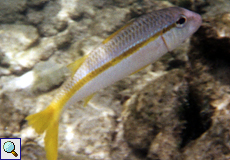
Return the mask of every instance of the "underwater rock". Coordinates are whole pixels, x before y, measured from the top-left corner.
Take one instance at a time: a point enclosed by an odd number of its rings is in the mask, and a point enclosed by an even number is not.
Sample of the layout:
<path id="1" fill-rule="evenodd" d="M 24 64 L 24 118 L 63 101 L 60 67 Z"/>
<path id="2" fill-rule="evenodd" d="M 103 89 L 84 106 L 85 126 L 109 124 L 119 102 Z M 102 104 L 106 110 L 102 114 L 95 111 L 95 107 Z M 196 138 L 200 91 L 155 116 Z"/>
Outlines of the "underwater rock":
<path id="1" fill-rule="evenodd" d="M 137 92 L 124 104 L 126 108 L 122 114 L 124 126 L 124 139 L 128 144 L 131 148 L 134 155 L 138 157 L 154 159 L 160 159 L 169 160 L 178 156 L 178 152 L 177 148 L 182 139 L 181 140 L 180 134 L 182 131 L 184 122 L 180 118 L 184 107 L 184 103 L 186 103 L 187 99 L 188 86 L 184 80 L 184 71 L 179 69 L 175 69 L 161 76 L 154 80 L 148 82 L 146 86 L 138 92 Z"/>
<path id="2" fill-rule="evenodd" d="M 33 83 L 31 87 L 32 92 L 36 93 L 37 92 L 46 92 L 61 85 L 61 84 L 66 78 L 68 74 L 68 69 L 62 65 L 56 63 L 51 61 L 46 61 L 48 62 L 39 62 L 39 63 L 35 65 L 34 70 L 33 68 L 34 79 Z"/>
<path id="3" fill-rule="evenodd" d="M 26 25 L 11 25 L 4 24 L 0 25 L 0 33 L 1 41 L 0 43 L 1 51 L 5 53 L 12 52 L 19 52 L 28 48 L 31 46 L 38 40 L 39 36 L 37 30 L 37 29 L 32 26 Z M 12 55 L 10 56 L 14 56 L 16 55 Z M 10 43 L 11 45 L 8 44 Z"/>
<path id="4" fill-rule="evenodd" d="M 21 110 L 15 107 L 14 103 L 13 103 L 11 98 L 13 98 L 5 94 L 1 94 L 0 97 L 0 106 L 1 104 L 0 111 L 1 114 L 0 119 L 0 137 L 10 137 L 14 138 L 18 136 L 19 135 L 22 128 L 24 117 L 25 119 L 25 116 Z"/>
<path id="5" fill-rule="evenodd" d="M 124 21 L 127 21 L 127 19 L 126 19 L 130 13 L 130 10 L 125 8 L 106 8 L 99 11 L 97 11 L 98 16 L 95 17 L 93 22 L 90 26 L 90 31 L 91 31 L 93 35 L 99 35 L 105 37 L 106 37 L 116 31 L 116 29 L 117 29 L 123 25 L 124 25 Z M 114 16 L 115 15 L 117 16 Z M 112 17 L 114 18 L 111 18 Z"/>
<path id="6" fill-rule="evenodd" d="M 210 6 L 203 9 L 209 11 L 204 16 L 203 22 L 205 22 L 192 39 L 193 48 L 189 54 L 189 58 L 191 63 L 191 74 L 189 79 L 190 89 L 190 98 L 194 108 L 199 110 L 200 121 L 203 127 L 195 126 L 193 127 L 189 130 L 190 134 L 186 135 L 188 143 L 183 150 L 183 154 L 186 160 L 199 159 L 230 159 L 230 142 L 228 137 L 230 136 L 229 131 L 229 118 L 230 96 L 230 85 L 229 81 L 230 77 L 230 52 L 229 45 L 230 47 L 229 12 L 230 1 L 210 1 Z M 194 135 L 201 131 L 205 133 L 199 136 Z M 191 129 L 195 133 L 191 134 Z"/>
<path id="7" fill-rule="evenodd" d="M 42 11 L 39 11 L 32 9 L 29 8 L 27 12 L 27 16 L 26 14 L 27 18 L 27 21 L 32 24 L 34 25 L 38 25 L 38 24 L 42 23 L 43 19 L 44 21 L 44 16 Z"/>
<path id="8" fill-rule="evenodd" d="M 120 7 L 126 7 L 133 4 L 134 3 L 138 1 L 139 0 L 125 0 L 127 1 L 119 0 L 113 0 L 114 4 Z"/>
<path id="9" fill-rule="evenodd" d="M 27 70 L 31 69 L 35 64 L 41 60 L 44 60 L 50 57 L 56 49 L 56 44 L 53 42 L 54 40 L 50 38 L 51 39 L 42 39 L 37 45 L 37 43 L 32 47 L 30 47 L 29 45 L 27 49 L 26 46 L 20 46 L 20 44 L 16 45 L 15 48 L 10 48 L 8 51 L 6 46 L 4 49 L 6 48 L 6 51 L 2 61 L 2 65 L 7 67 L 10 72 L 17 74 L 21 74 Z M 25 48 L 25 50 L 21 50 L 17 51 L 18 47 L 19 49 L 23 49 Z M 30 42 L 34 42 L 36 41 L 28 41 Z M 23 38 L 22 36 L 19 38 Z"/>
<path id="10" fill-rule="evenodd" d="M 29 160 L 36 159 L 40 160 L 45 159 L 45 152 L 42 147 L 32 141 L 29 141 L 27 142 L 22 146 L 21 151 L 21 158 L 24 160 Z"/>
<path id="11" fill-rule="evenodd" d="M 73 0 L 65 1 L 57 0 L 53 1 L 43 0 L 21 0 L 11 4 L 6 0 L 0 2 L 2 9 L 0 13 L 0 22 L 5 23 L 13 23 L 1 25 L 0 38 L 0 113 L 6 113 L 0 116 L 0 137 L 22 137 L 22 159 L 45 159 L 42 136 L 36 135 L 24 120 L 25 116 L 45 108 L 54 97 L 68 73 L 65 66 L 79 57 L 88 53 L 100 42 L 132 18 L 137 17 L 147 12 L 157 9 L 172 6 L 172 3 L 188 8 L 203 14 L 203 25 L 195 35 L 171 53 L 163 57 L 158 61 L 136 74 L 130 76 L 113 85 L 98 92 L 84 109 L 82 101 L 66 109 L 60 121 L 59 143 L 59 159 L 78 159 L 135 160 L 158 159 L 164 160 L 193 159 L 229 159 L 229 117 L 230 95 L 229 82 L 230 76 L 229 57 L 230 53 L 229 48 L 229 6 L 230 1 L 212 0 L 183 1 L 179 0 L 164 1 L 146 0 L 141 1 L 131 0 L 123 2 L 119 0 L 91 0 L 83 1 Z"/>
<path id="12" fill-rule="evenodd" d="M 55 35 L 54 42 L 57 46 L 58 49 L 68 48 L 70 45 L 72 41 L 73 37 L 72 38 L 72 33 L 68 32 L 69 31 L 66 31 L 62 32 L 56 36 Z"/>
<path id="13" fill-rule="evenodd" d="M 89 102 L 86 108 L 82 108 L 83 103 L 78 103 L 74 106 L 70 106 L 63 115 L 61 128 L 60 129 L 60 140 L 61 144 L 60 149 L 62 150 L 66 150 L 73 155 L 88 155 L 89 158 L 96 159 L 107 159 L 110 155 L 110 149 L 115 128 L 115 122 L 114 115 L 115 117 L 114 111 L 106 107 L 100 105 L 100 103 Z M 78 117 L 76 120 L 76 116 Z"/>
<path id="14" fill-rule="evenodd" d="M 27 5 L 33 7 L 41 7 L 46 4 L 49 0 L 27 0 Z"/>
<path id="15" fill-rule="evenodd" d="M 24 51 L 30 48 L 31 47 L 38 41 L 39 37 L 37 30 L 37 29 L 32 26 L 24 25 L 10 25 L 4 24 L 6 25 L 0 25 L 0 49 L 2 53 L 1 66 L 10 67 L 9 71 L 12 71 L 21 70 L 21 69 L 23 65 L 25 66 L 24 62 L 21 58 L 22 61 L 20 61 L 20 58 L 24 57 L 26 53 Z M 1 73 L 4 74 L 4 73 L 5 72 Z"/>
<path id="16" fill-rule="evenodd" d="M 6 0 L 1 0 L 0 3 L 0 23 L 2 24 L 13 23 L 17 21 L 25 21 L 26 19 L 25 15 L 22 13 L 26 11 L 27 7 L 26 3 L 28 2 L 25 0 L 12 1 Z"/>
<path id="17" fill-rule="evenodd" d="M 49 1 L 49 3 L 45 3 L 45 5 L 42 11 L 43 12 L 35 10 L 31 10 L 31 14 L 35 15 L 36 17 L 36 13 L 40 14 L 40 16 L 42 16 L 41 22 L 37 25 L 38 29 L 40 35 L 46 37 L 54 36 L 54 35 L 58 34 L 59 30 L 57 26 L 59 26 L 61 20 L 66 26 L 66 20 L 57 18 L 59 13 L 61 9 L 60 3 L 57 2 L 59 1 Z M 33 20 L 33 23 L 35 18 L 34 19 L 31 15 L 29 20 Z"/>

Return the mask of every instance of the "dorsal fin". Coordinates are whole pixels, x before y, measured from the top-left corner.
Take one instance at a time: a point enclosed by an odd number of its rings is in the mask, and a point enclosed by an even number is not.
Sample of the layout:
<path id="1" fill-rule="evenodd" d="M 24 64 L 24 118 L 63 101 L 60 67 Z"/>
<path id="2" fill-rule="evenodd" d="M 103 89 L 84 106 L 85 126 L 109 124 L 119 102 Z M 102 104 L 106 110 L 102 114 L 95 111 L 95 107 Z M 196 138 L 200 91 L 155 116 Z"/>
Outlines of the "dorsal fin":
<path id="1" fill-rule="evenodd" d="M 67 64 L 67 68 L 71 71 L 72 76 L 78 69 L 88 56 L 89 55 L 86 55 L 82 57 L 73 62 L 68 65 Z"/>

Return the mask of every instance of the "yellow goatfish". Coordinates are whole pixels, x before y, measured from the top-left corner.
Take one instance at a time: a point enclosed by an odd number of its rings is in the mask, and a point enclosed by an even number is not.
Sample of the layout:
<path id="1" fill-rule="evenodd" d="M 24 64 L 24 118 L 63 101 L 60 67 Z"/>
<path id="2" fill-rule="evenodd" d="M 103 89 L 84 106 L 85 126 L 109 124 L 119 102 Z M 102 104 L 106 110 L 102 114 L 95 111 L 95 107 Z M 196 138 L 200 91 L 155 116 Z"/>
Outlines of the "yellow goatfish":
<path id="1" fill-rule="evenodd" d="M 142 16 L 131 22 L 126 25 L 103 41 L 102 43 L 89 54 L 69 65 L 70 70 L 73 72 L 72 76 L 63 84 L 56 96 L 47 108 L 40 112 L 26 117 L 27 123 L 34 128 L 36 132 L 40 134 L 46 132 L 45 137 L 45 144 L 46 156 L 48 160 L 56 160 L 58 155 L 58 133 L 59 119 L 63 108 L 74 104 L 78 101 L 91 95 L 97 91 L 116 82 L 148 65 L 152 63 L 169 51 L 171 51 L 180 44 L 187 38 L 193 34 L 200 26 L 202 22 L 200 15 L 186 9 L 177 7 L 171 7 L 152 12 Z"/>

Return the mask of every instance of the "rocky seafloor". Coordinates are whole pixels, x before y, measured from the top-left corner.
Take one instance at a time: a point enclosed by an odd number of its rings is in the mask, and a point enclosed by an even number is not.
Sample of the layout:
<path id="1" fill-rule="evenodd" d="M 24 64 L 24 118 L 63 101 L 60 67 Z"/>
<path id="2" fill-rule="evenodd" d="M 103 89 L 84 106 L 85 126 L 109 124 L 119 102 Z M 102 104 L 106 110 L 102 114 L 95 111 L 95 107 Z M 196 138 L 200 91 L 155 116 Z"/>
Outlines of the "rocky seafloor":
<path id="1" fill-rule="evenodd" d="M 108 36 L 120 28 L 128 21 L 150 11 L 175 5 L 192 10 L 202 15 L 203 24 L 195 34 L 176 49 L 143 70 L 120 81 L 111 86 L 99 91 L 88 104 L 85 108 L 82 102 L 76 102 L 76 106 L 71 106 L 64 112 L 60 121 L 59 138 L 59 159 L 84 160 L 90 159 L 95 160 L 210 160 L 230 160 L 230 46 L 230 0 L 171 0 L 167 1 L 145 0 L 83 0 L 0 0 L 0 7 L 0 138 L 22 138 L 22 149 L 21 156 L 23 160 L 40 160 L 45 159 L 45 154 L 43 140 L 43 135 L 37 135 L 25 120 L 26 116 L 44 109 L 55 96 L 59 88 L 69 75 L 66 65 L 89 52 Z"/>

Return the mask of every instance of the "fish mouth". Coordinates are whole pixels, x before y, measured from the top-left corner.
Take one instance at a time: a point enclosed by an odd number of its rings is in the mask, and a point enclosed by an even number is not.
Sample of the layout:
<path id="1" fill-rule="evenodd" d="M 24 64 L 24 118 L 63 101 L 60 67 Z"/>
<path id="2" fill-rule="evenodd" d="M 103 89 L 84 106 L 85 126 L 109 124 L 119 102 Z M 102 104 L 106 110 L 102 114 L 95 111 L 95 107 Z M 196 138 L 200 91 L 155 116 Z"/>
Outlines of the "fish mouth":
<path id="1" fill-rule="evenodd" d="M 185 14 L 189 19 L 192 23 L 191 22 L 191 26 L 194 26 L 192 27 L 194 31 L 194 32 L 200 27 L 202 23 L 202 19 L 201 15 L 198 14 L 194 12 L 188 10 L 184 11 L 187 12 Z"/>
<path id="2" fill-rule="evenodd" d="M 202 18 L 199 14 L 195 13 L 194 12 L 193 18 L 195 22 L 196 26 L 198 26 L 198 28 L 201 26 L 202 22 Z"/>

